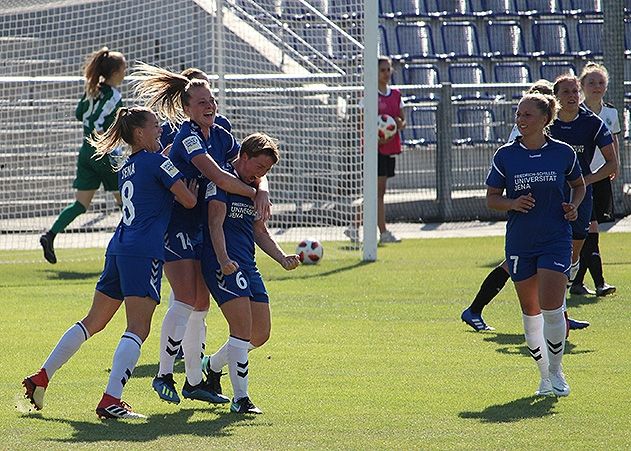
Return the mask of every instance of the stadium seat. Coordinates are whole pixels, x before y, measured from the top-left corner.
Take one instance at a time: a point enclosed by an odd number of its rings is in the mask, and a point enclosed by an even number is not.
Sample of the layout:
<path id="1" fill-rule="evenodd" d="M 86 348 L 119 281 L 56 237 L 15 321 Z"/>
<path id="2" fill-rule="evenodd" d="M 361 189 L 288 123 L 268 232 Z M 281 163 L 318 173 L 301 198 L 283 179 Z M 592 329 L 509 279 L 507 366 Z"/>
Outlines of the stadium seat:
<path id="1" fill-rule="evenodd" d="M 517 10 L 523 15 L 534 16 L 539 17 L 537 16 L 565 15 L 565 13 L 559 5 L 560 0 L 515 0 Z"/>
<path id="2" fill-rule="evenodd" d="M 573 55 L 569 39 L 569 35 L 567 27 L 562 21 L 543 21 L 535 20 L 531 28 L 533 39 L 534 48 L 535 52 L 531 56 L 547 56 L 545 57 L 555 56 L 572 57 Z"/>
<path id="3" fill-rule="evenodd" d="M 489 52 L 491 57 L 526 57 L 527 54 L 521 27 L 517 21 L 492 21 L 487 22 L 486 30 Z"/>
<path id="4" fill-rule="evenodd" d="M 603 21 L 599 19 L 595 20 L 579 20 L 577 24 L 577 33 L 580 49 L 582 54 L 596 56 L 603 56 Z"/>
<path id="5" fill-rule="evenodd" d="M 389 0 L 379 0 L 379 16 L 383 18 L 389 17 L 393 17 L 394 15 L 394 11 L 392 7 L 392 2 Z"/>
<path id="6" fill-rule="evenodd" d="M 455 124 L 456 133 L 455 144 L 472 144 L 498 142 L 498 138 L 495 129 L 495 117 L 493 112 L 490 108 L 482 106 L 460 106 L 457 110 L 457 124 Z"/>
<path id="7" fill-rule="evenodd" d="M 440 81 L 438 68 L 434 65 L 430 64 L 404 64 L 402 74 L 404 83 L 408 85 L 439 85 Z"/>
<path id="8" fill-rule="evenodd" d="M 410 110 L 408 110 L 407 119 L 408 124 L 404 130 L 404 142 L 408 145 L 424 145 L 435 144 L 437 141 L 436 134 L 437 112 L 436 107 L 414 107 Z"/>
<path id="9" fill-rule="evenodd" d="M 427 10 L 426 12 L 424 0 L 391 0 L 392 5 L 392 9 L 396 17 L 407 18 L 419 18 L 428 17 Z"/>
<path id="10" fill-rule="evenodd" d="M 378 28 L 379 30 L 378 53 L 381 55 L 391 55 L 394 53 L 400 53 L 398 52 L 391 52 L 389 44 L 388 35 L 385 26 L 379 24 Z"/>
<path id="11" fill-rule="evenodd" d="M 486 75 L 483 67 L 477 63 L 452 63 L 448 69 L 449 81 L 453 84 L 470 84 L 477 85 L 488 82 L 487 81 Z M 466 90 L 455 94 L 455 98 L 462 100 L 485 99 L 494 99 L 496 95 L 492 95 L 486 92 Z"/>
<path id="12" fill-rule="evenodd" d="M 600 0 L 570 0 L 570 13 L 574 15 L 582 16 L 587 15 L 602 15 L 603 12 Z"/>
<path id="13" fill-rule="evenodd" d="M 469 7 L 469 2 L 465 0 L 425 0 L 426 10 L 429 15 L 441 17 L 456 17 L 471 16 L 473 15 Z"/>
<path id="14" fill-rule="evenodd" d="M 510 17 L 518 15 L 514 0 L 471 0 L 471 11 L 480 16 L 490 16 L 495 18 Z"/>
<path id="15" fill-rule="evenodd" d="M 396 25 L 396 38 L 398 46 L 397 58 L 404 60 L 422 59 L 437 56 L 435 50 L 431 27 L 426 22 L 416 22 Z"/>
<path id="16" fill-rule="evenodd" d="M 577 70 L 574 64 L 569 62 L 542 62 L 540 69 L 540 78 L 548 80 L 552 82 L 560 75 L 568 73 L 575 75 L 577 74 Z"/>
<path id="17" fill-rule="evenodd" d="M 499 63 L 494 66 L 494 72 L 495 82 L 500 83 L 531 83 L 532 81 L 531 72 L 529 67 L 526 63 L 516 62 L 512 62 L 508 63 Z"/>
<path id="18" fill-rule="evenodd" d="M 477 30 L 476 26 L 472 22 L 466 21 L 461 22 L 444 22 L 441 26 L 441 33 L 443 49 L 447 57 L 454 57 L 458 58 L 467 57 L 481 57 Z"/>

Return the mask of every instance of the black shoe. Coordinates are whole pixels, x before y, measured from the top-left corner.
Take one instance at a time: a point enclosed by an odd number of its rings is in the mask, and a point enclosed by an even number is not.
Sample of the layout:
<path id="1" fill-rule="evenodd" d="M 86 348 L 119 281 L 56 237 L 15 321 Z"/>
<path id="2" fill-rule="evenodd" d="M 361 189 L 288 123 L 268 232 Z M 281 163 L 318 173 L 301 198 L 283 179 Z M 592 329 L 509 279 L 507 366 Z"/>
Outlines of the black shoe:
<path id="1" fill-rule="evenodd" d="M 220 380 L 223 373 L 213 371 L 210 366 L 210 356 L 204 356 L 202 359 L 202 372 L 206 377 L 206 381 L 209 386 L 214 392 L 218 394 L 222 394 L 222 389 Z"/>
<path id="2" fill-rule="evenodd" d="M 572 284 L 569 291 L 571 295 L 579 295 L 583 296 L 588 295 L 595 295 L 596 293 L 597 292 L 588 288 L 583 284 Z"/>
<path id="3" fill-rule="evenodd" d="M 241 398 L 237 401 L 233 400 L 230 407 L 230 410 L 235 413 L 244 414 L 262 414 L 262 411 L 258 408 L 250 401 L 249 397 L 245 397 Z"/>
<path id="4" fill-rule="evenodd" d="M 611 285 L 606 284 L 605 282 L 602 286 L 596 287 L 596 295 L 601 297 L 604 296 L 615 293 L 616 289 L 616 287 Z"/>
<path id="5" fill-rule="evenodd" d="M 230 402 L 230 399 L 225 396 L 214 391 L 211 386 L 203 381 L 195 386 L 191 386 L 187 379 L 182 389 L 182 394 L 184 398 L 203 401 L 215 404 L 222 404 Z"/>
<path id="6" fill-rule="evenodd" d="M 53 264 L 57 263 L 57 259 L 55 253 L 53 245 L 54 236 L 49 231 L 45 234 L 41 235 L 39 241 L 44 253 L 44 257 L 49 263 Z"/>

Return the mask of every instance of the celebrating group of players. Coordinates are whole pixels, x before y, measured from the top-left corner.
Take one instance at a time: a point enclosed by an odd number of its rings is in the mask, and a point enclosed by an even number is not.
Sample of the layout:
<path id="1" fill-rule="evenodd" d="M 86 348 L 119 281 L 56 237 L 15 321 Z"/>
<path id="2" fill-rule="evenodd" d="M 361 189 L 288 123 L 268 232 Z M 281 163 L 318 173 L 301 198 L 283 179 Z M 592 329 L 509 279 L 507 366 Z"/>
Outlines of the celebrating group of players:
<path id="1" fill-rule="evenodd" d="M 37 410 L 43 408 L 45 391 L 55 372 L 76 353 L 83 343 L 106 326 L 124 301 L 128 325 L 115 351 L 108 384 L 95 411 L 100 418 L 146 418 L 121 400 L 123 389 L 139 359 L 141 346 L 148 336 L 153 313 L 159 301 L 163 268 L 172 288 L 169 305 L 161 327 L 159 370 L 151 385 L 163 401 L 180 403 L 173 376 L 174 359 L 181 349 L 184 355 L 186 379 L 180 392 L 184 398 L 219 404 L 231 403 L 230 410 L 237 413 L 262 413 L 251 401 L 248 392 L 249 352 L 267 342 L 271 328 L 269 299 L 255 260 L 255 243 L 288 271 L 299 266 L 298 256 L 285 254 L 272 238 L 265 224 L 271 213 L 266 174 L 279 159 L 277 142 L 262 132 L 249 135 L 240 145 L 230 132 L 230 121 L 217 114 L 217 105 L 206 75 L 199 69 L 188 69 L 180 74 L 144 64 L 138 66 L 137 74 L 146 76 L 135 88 L 139 97 L 148 98 L 147 107 L 123 107 L 117 86 L 122 82 L 126 67 L 124 55 L 104 48 L 91 55 L 86 65 L 86 92 L 77 109 L 77 117 L 84 123 L 84 138 L 77 169 L 77 201 L 62 212 L 53 227 L 40 238 L 46 260 L 55 264 L 54 237 L 87 208 L 94 192 L 103 183 L 107 191 L 117 191 L 123 216 L 107 248 L 104 270 L 97 284 L 89 314 L 66 331 L 39 370 L 22 381 L 26 396 Z M 211 355 L 204 355 L 210 291 L 230 326 L 227 342 Z M 222 394 L 220 379 L 226 365 L 233 388 L 232 400 Z M 121 146 L 126 145 L 132 150 L 119 155 Z M 169 121 L 161 127 L 159 117 Z"/>
<path id="2" fill-rule="evenodd" d="M 508 212 L 504 262 L 487 276 L 471 306 L 462 313 L 461 319 L 477 331 L 492 330 L 481 317 L 482 310 L 502 288 L 509 277 L 513 280 L 521 306 L 527 346 L 540 371 L 539 395 L 568 396 L 570 389 L 561 366 L 565 341 L 570 330 L 588 327 L 588 322 L 568 318 L 565 305 L 567 287 L 574 294 L 597 294 L 603 296 L 614 292 L 616 288 L 604 282 L 598 242 L 598 222 L 613 220 L 611 180 L 618 168 L 618 148 L 616 134 L 620 132 L 617 111 L 601 101 L 607 89 L 608 73 L 601 64 L 588 63 L 578 78 L 570 74 L 559 76 L 551 87 L 539 82 L 525 94 L 518 105 L 515 128 L 508 142 L 495 153 L 487 180 L 487 202 L 490 208 Z M 577 281 L 580 265 L 591 270 L 596 286 L 595 293 L 586 288 L 583 283 L 586 268 Z M 582 92 L 586 101 L 580 103 Z"/>

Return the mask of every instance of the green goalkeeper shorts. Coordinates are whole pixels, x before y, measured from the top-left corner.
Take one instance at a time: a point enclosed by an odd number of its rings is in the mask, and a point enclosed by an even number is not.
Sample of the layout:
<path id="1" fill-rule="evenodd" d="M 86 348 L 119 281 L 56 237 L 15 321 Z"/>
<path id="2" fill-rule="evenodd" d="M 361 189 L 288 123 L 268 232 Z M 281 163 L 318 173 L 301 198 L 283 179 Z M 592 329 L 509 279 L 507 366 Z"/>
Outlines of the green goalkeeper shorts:
<path id="1" fill-rule="evenodd" d="M 73 183 L 74 188 L 81 191 L 86 191 L 97 190 L 103 184 L 105 191 L 118 191 L 118 177 L 117 173 L 112 166 L 109 158 L 105 157 L 98 159 L 93 158 L 94 152 L 94 148 L 86 143 L 84 143 L 80 150 L 77 165 L 76 177 Z"/>

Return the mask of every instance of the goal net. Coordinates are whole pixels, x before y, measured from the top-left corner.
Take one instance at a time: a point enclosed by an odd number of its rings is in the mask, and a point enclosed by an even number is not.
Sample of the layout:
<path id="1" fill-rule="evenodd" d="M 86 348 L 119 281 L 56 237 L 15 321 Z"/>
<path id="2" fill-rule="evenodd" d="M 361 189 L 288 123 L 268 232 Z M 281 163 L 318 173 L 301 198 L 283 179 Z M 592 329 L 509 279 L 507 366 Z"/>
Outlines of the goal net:
<path id="1" fill-rule="evenodd" d="M 0 135 L 0 192 L 0 249 L 38 249 L 38 235 L 49 228 L 63 208 L 75 201 L 72 185 L 82 134 L 81 124 L 74 118 L 74 109 L 83 92 L 82 66 L 87 55 L 104 45 L 124 53 L 130 66 L 137 60 L 176 71 L 195 66 L 212 75 L 220 112 L 228 117 L 238 140 L 255 131 L 263 131 L 280 140 L 281 160 L 269 175 L 274 214 L 270 225 L 279 241 L 298 241 L 308 236 L 321 240 L 342 240 L 344 229 L 360 218 L 362 206 L 362 158 L 358 106 L 363 84 L 362 66 L 363 0 L 144 0 L 83 0 L 79 1 L 7 0 L 0 5 Z M 98 190 L 88 211 L 70 224 L 55 240 L 56 248 L 104 247 L 121 216 L 111 194 Z M 122 85 L 124 103 L 131 106 L 133 81 L 129 76 Z"/>

